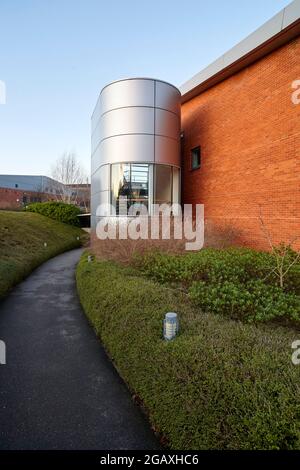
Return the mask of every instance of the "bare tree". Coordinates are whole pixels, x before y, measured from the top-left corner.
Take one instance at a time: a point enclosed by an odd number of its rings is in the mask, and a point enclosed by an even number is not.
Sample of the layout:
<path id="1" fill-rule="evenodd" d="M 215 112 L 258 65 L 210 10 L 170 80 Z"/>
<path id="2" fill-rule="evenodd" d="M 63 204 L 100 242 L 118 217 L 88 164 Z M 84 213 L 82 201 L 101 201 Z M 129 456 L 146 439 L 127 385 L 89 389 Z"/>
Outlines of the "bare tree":
<path id="1" fill-rule="evenodd" d="M 42 202 L 45 198 L 45 192 L 44 194 L 42 183 L 37 183 L 34 190 L 35 194 L 35 202 Z"/>
<path id="2" fill-rule="evenodd" d="M 57 199 L 59 199 L 66 203 L 72 204 L 76 204 L 78 199 L 78 191 L 76 185 L 84 184 L 87 180 L 87 176 L 85 171 L 80 163 L 76 154 L 72 152 L 68 153 L 66 152 L 60 157 L 59 157 L 55 164 L 52 168 L 51 174 L 52 178 L 63 184 L 59 185 Z"/>
<path id="3" fill-rule="evenodd" d="M 90 186 L 88 176 L 87 178 L 86 176 L 85 181 L 82 186 L 81 195 L 81 201 L 83 205 L 85 211 L 87 214 L 90 210 Z"/>
<path id="4" fill-rule="evenodd" d="M 259 210 L 259 218 L 261 226 L 262 231 L 270 247 L 271 251 L 274 256 L 275 260 L 275 266 L 273 270 L 269 273 L 267 277 L 273 273 L 276 275 L 279 280 L 279 284 L 281 288 L 283 288 L 285 279 L 288 273 L 293 266 L 300 261 L 300 251 L 293 251 L 293 245 L 300 237 L 296 236 L 290 240 L 287 244 L 282 243 L 278 245 L 275 245 L 272 239 L 272 237 L 264 221 L 262 214 L 262 209 L 260 205 Z"/>

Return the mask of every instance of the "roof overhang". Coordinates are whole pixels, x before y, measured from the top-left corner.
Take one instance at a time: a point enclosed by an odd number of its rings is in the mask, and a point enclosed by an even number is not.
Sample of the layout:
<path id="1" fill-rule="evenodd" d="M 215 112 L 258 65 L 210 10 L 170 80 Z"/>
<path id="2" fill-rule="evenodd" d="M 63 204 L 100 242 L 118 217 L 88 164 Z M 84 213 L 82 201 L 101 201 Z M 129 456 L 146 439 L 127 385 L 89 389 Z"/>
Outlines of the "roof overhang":
<path id="1" fill-rule="evenodd" d="M 295 0 L 253 33 L 235 46 L 210 65 L 194 76 L 180 87 L 183 103 L 193 98 L 206 90 L 265 56 L 300 35 L 300 0 Z"/>

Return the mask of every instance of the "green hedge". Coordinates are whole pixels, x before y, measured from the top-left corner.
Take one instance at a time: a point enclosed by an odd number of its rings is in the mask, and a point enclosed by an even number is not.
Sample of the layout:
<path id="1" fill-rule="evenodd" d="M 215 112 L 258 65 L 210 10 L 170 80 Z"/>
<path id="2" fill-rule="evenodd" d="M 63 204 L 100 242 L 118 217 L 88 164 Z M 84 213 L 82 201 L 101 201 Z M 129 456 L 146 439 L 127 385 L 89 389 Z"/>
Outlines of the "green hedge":
<path id="1" fill-rule="evenodd" d="M 148 276 L 160 282 L 182 287 L 189 294 L 191 299 L 199 306 L 214 313 L 223 314 L 249 322 L 258 321 L 280 320 L 296 322 L 300 322 L 300 262 L 294 264 L 287 274 L 283 289 L 279 287 L 278 277 L 273 273 L 277 262 L 273 254 L 242 248 L 231 248 L 226 250 L 204 249 L 199 252 L 182 255 L 173 255 L 156 252 L 151 252 L 136 260 L 137 265 Z M 290 251 L 285 262 L 287 269 L 296 254 Z"/>
<path id="2" fill-rule="evenodd" d="M 299 323 L 300 319 L 300 297 L 293 294 L 288 294 L 282 291 L 282 289 L 276 286 L 267 285 L 260 280 L 253 280 L 244 284 L 232 282 L 225 280 L 223 283 L 209 284 L 202 282 L 195 282 L 189 290 L 189 297 L 202 309 L 248 322 L 262 322 L 273 320 L 289 320 Z"/>
<path id="3" fill-rule="evenodd" d="M 94 261 L 88 264 L 86 253 L 82 258 L 77 269 L 77 284 L 81 302 L 88 317 L 113 360 L 118 370 L 132 391 L 143 403 L 153 427 L 162 433 L 169 448 L 186 450 L 195 449 L 300 449 L 300 397 L 298 389 L 300 368 L 291 364 L 292 342 L 299 337 L 299 332 L 278 326 L 245 324 L 217 315 L 201 312 L 188 301 L 186 294 L 160 285 L 142 276 L 139 271 L 109 262 Z M 166 343 L 162 338 L 162 321 L 166 311 L 177 311 L 180 319 L 180 333 L 175 340 Z"/>
<path id="4" fill-rule="evenodd" d="M 45 202 L 41 203 L 33 203 L 27 206 L 25 210 L 27 211 L 34 212 L 41 214 L 50 218 L 70 225 L 79 226 L 78 216 L 80 213 L 80 209 L 72 204 L 66 204 L 62 202 Z"/>

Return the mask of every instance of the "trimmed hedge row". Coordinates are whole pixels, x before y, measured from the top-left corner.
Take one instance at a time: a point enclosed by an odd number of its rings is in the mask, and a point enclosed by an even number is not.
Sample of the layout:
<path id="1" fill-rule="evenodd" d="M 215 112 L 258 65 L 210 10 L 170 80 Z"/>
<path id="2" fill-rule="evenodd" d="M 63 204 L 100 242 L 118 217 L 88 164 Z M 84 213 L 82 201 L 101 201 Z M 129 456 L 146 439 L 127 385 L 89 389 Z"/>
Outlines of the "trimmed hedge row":
<path id="1" fill-rule="evenodd" d="M 80 209 L 72 204 L 68 204 L 61 202 L 55 202 L 51 201 L 53 202 L 33 203 L 27 206 L 25 210 L 31 212 L 35 212 L 53 219 L 70 225 L 79 226 L 78 216 L 80 213 Z"/>
<path id="2" fill-rule="evenodd" d="M 77 268 L 77 287 L 84 310 L 124 379 L 132 391 L 143 403 L 149 415 L 150 422 L 164 437 L 164 442 L 173 449 L 300 449 L 300 397 L 298 391 L 299 369 L 291 363 L 291 343 L 300 336 L 291 329 L 266 325 L 255 326 L 234 321 L 222 316 L 201 312 L 187 300 L 186 294 L 160 285 L 142 276 L 139 271 L 107 261 L 87 262 L 87 254 L 84 254 Z M 162 320 L 167 311 L 178 311 L 180 322 L 180 333 L 174 341 L 167 342 L 162 339 Z"/>

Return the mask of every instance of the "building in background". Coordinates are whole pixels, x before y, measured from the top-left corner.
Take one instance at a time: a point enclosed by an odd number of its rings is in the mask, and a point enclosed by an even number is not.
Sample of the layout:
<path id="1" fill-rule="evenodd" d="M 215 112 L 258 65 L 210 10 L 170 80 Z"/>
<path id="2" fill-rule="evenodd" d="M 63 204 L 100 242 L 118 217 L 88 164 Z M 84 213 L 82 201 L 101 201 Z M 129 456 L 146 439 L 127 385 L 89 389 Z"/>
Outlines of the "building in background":
<path id="1" fill-rule="evenodd" d="M 32 202 L 40 202 L 48 200 L 54 200 L 58 199 L 63 186 L 62 184 L 46 176 L 30 175 L 0 175 L 0 209 L 16 209 Z"/>
<path id="2" fill-rule="evenodd" d="M 0 175 L 0 209 L 19 209 L 27 204 L 35 202 L 56 201 L 64 200 L 64 195 L 70 194 L 70 201 L 82 208 L 83 211 L 89 212 L 90 200 L 90 184 L 80 185 L 65 185 L 47 176 L 29 175 Z"/>
<path id="3" fill-rule="evenodd" d="M 176 88 L 159 80 L 143 79 L 126 79 L 110 84 L 102 90 L 92 117 L 92 227 L 97 223 L 96 211 L 101 203 L 111 203 L 118 213 L 122 197 L 127 196 L 129 203 L 137 202 L 147 205 L 152 202 L 179 202 L 179 184 L 181 167 L 181 202 L 193 204 L 204 204 L 206 229 L 225 238 L 229 231 L 235 243 L 265 249 L 268 245 L 268 237 L 276 244 L 281 242 L 292 243 L 300 234 L 300 0 L 295 0 L 261 27 L 187 82 L 181 88 L 181 163 L 179 157 L 180 94 Z"/>
<path id="4" fill-rule="evenodd" d="M 91 185 L 88 183 L 80 183 L 76 184 L 72 184 L 64 185 L 65 191 L 66 191 L 70 194 L 71 202 L 80 207 L 80 209 L 84 212 L 89 213 L 90 211 L 90 203 L 91 195 L 90 197 L 91 189 Z"/>
<path id="5" fill-rule="evenodd" d="M 262 228 L 262 219 L 274 243 L 284 242 L 289 243 L 300 236 L 300 88 L 296 96 L 296 80 L 300 80 L 300 1 L 296 0 L 240 43 L 195 76 L 181 87 L 182 103 L 182 199 L 184 203 L 204 203 L 206 221 L 214 230 L 223 233 L 234 230 L 236 243 L 261 248 L 267 248 L 266 236 Z"/>

